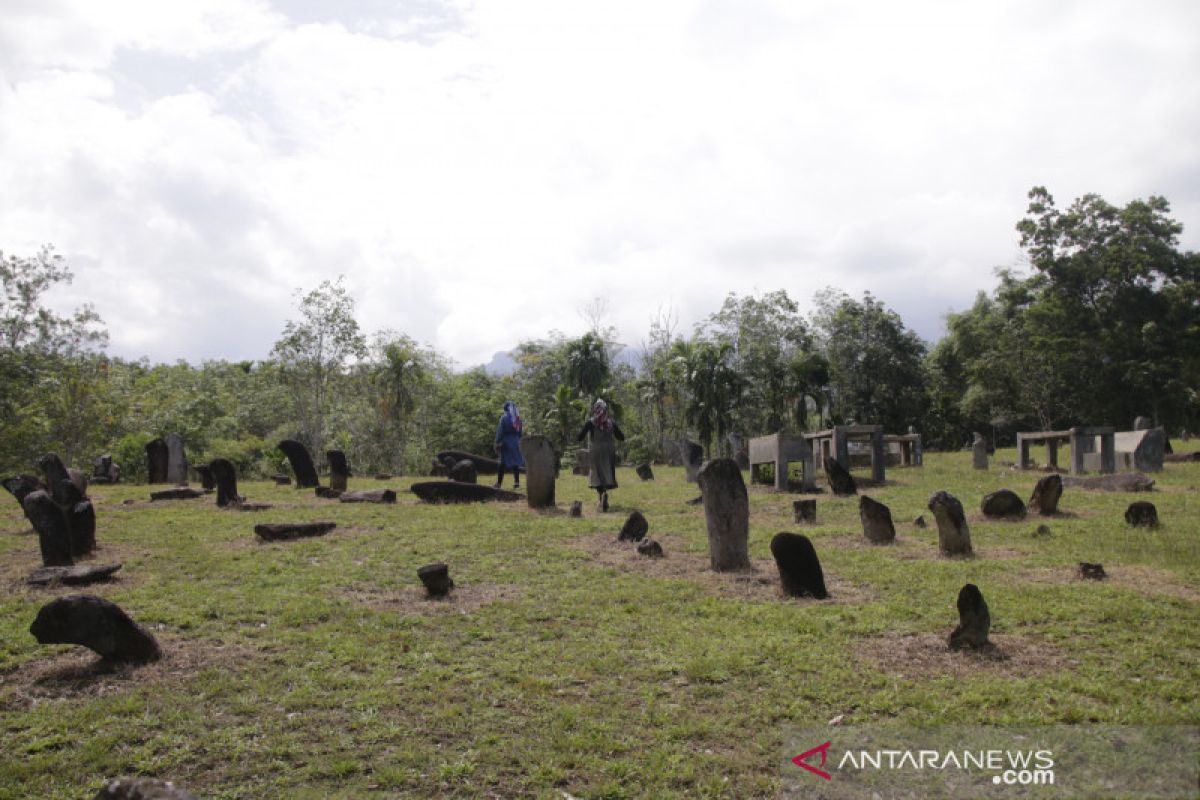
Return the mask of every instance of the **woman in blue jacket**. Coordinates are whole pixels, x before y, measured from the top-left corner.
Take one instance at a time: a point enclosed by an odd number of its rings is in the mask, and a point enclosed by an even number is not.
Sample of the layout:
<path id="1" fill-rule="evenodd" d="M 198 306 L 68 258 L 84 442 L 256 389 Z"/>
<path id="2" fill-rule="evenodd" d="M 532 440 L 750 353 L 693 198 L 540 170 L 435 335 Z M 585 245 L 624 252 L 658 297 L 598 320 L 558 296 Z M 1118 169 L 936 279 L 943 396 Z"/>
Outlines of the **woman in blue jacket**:
<path id="1" fill-rule="evenodd" d="M 499 465 L 495 487 L 500 488 L 506 467 L 512 467 L 514 479 L 514 489 L 520 488 L 520 468 L 525 466 L 519 443 L 522 433 L 522 421 L 515 403 L 510 400 L 504 402 L 502 415 L 499 420 L 495 436 L 494 446 L 499 458 Z"/>

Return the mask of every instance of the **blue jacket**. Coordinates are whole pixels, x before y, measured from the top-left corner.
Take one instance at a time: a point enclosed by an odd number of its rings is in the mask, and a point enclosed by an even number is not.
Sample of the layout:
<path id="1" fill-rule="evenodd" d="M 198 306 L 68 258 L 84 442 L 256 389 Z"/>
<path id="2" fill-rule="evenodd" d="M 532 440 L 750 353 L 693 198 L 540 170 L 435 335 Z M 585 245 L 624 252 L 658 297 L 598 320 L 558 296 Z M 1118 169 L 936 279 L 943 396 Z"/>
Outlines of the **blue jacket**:
<path id="1" fill-rule="evenodd" d="M 522 433 L 513 426 L 507 415 L 502 414 L 499 421 L 495 437 L 495 444 L 500 447 L 499 459 L 501 463 L 508 467 L 519 466 L 524 466 L 525 463 L 519 447 L 519 443 Z"/>

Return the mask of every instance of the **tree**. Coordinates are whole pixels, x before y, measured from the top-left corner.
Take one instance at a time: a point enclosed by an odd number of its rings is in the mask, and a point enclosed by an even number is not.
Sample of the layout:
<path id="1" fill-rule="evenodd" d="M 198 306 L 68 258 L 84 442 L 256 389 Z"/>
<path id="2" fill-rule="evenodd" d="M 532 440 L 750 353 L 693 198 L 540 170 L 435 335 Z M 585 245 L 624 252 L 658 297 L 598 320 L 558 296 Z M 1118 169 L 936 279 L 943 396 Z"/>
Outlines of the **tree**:
<path id="1" fill-rule="evenodd" d="M 579 396 L 589 401 L 594 400 L 605 386 L 610 376 L 609 359 L 607 349 L 602 338 L 590 331 L 578 339 L 568 342 L 566 347 L 567 383 L 575 389 Z"/>
<path id="2" fill-rule="evenodd" d="M 888 309 L 868 292 L 859 302 L 838 290 L 827 289 L 817 295 L 817 308 L 813 321 L 821 334 L 825 357 L 828 363 L 833 417 L 842 421 L 852 420 L 861 424 L 881 424 L 886 431 L 903 431 L 910 425 L 919 425 L 925 409 L 925 380 L 923 361 L 927 347 L 916 334 L 907 330 L 898 314 Z"/>
<path id="3" fill-rule="evenodd" d="M 688 423 L 693 426 L 707 456 L 712 457 L 714 437 L 719 450 L 731 428 L 734 411 L 742 391 L 742 380 L 732 365 L 733 347 L 730 343 L 717 343 L 700 340 L 681 342 L 674 347 L 674 361 L 683 373 L 688 392 L 686 415 Z"/>
<path id="4" fill-rule="evenodd" d="M 302 296 L 297 304 L 302 318 L 286 322 L 281 338 L 274 345 L 273 354 L 279 363 L 284 381 L 291 387 L 298 438 L 313 451 L 321 452 L 326 438 L 325 422 L 330 409 L 330 392 L 350 360 L 365 357 L 366 345 L 354 316 L 354 301 L 347 293 L 341 275 L 336 282 L 325 281 L 316 289 Z"/>

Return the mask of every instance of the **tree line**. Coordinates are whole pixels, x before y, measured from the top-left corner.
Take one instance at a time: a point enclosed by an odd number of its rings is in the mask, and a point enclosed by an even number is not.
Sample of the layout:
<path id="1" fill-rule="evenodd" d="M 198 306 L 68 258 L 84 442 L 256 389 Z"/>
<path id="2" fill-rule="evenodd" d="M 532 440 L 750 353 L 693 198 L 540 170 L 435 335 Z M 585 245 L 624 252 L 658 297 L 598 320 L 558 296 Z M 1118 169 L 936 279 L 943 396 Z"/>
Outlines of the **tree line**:
<path id="1" fill-rule="evenodd" d="M 930 346 L 870 292 L 856 298 L 832 288 L 820 291 L 807 318 L 785 288 L 752 296 L 729 293 L 720 307 L 685 334 L 670 311 L 659 311 L 631 360 L 604 319 L 603 302 L 588 309 L 589 330 L 577 338 L 555 333 L 516 346 L 513 373 L 495 377 L 480 367 L 459 373 L 443 355 L 396 330 L 364 335 L 354 316 L 354 303 L 339 278 L 297 295 L 297 317 L 286 323 L 267 360 L 158 364 L 109 356 L 103 323 L 90 306 L 60 317 L 41 304 L 47 292 L 72 278 L 69 268 L 48 246 L 33 256 L 0 255 L 0 470 L 26 472 L 39 454 L 53 450 L 74 466 L 110 452 L 132 479 L 145 475 L 145 442 L 169 432 L 181 433 L 194 463 L 222 455 L 250 477 L 279 471 L 284 459 L 274 445 L 283 438 L 298 438 L 320 457 L 326 449 L 342 449 L 359 472 L 424 473 L 435 451 L 450 448 L 489 453 L 501 402 L 516 399 L 529 432 L 545 434 L 567 451 L 594 397 L 607 398 L 627 433 L 626 456 L 634 460 L 670 460 L 684 437 L 701 443 L 708 455 L 729 454 L 732 440 L 783 430 L 804 431 L 850 422 L 880 424 L 895 434 L 912 427 L 923 434 L 927 448 L 959 449 L 977 430 L 1004 444 L 1017 432 L 1099 423 L 1127 429 L 1136 415 L 1147 415 L 1171 433 L 1196 429 L 1200 413 L 1200 254 L 1179 250 L 1180 225 L 1161 196 L 1117 206 L 1088 194 L 1061 211 L 1045 188 L 1035 187 L 1017 228 L 1028 271 L 1000 270 L 996 288 L 980 292 L 970 309 L 948 315 L 946 335 Z"/>

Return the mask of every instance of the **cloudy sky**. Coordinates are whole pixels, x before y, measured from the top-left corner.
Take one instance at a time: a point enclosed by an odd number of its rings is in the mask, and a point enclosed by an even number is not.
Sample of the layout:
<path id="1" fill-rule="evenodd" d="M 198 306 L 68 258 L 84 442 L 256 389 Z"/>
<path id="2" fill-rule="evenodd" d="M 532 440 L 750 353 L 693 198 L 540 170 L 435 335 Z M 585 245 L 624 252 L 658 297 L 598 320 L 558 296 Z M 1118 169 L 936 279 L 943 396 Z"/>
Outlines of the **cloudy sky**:
<path id="1" fill-rule="evenodd" d="M 553 329 L 575 336 L 586 328 L 579 309 L 601 296 L 624 342 L 639 343 L 659 309 L 672 308 L 684 329 L 718 308 L 725 294 L 785 290 L 807 310 L 815 291 L 831 284 L 855 295 L 869 289 L 929 341 L 941 336 L 944 314 L 968 306 L 977 290 L 993 288 L 995 267 L 1022 265 L 1015 227 L 1033 185 L 1045 185 L 1063 206 L 1091 191 L 1115 203 L 1161 193 L 1185 227 L 1183 247 L 1200 250 L 1200 3 L 1190 0 L 812 2 L 808 0 L 616 0 L 589 4 L 553 0 L 352 0 L 332 4 L 313 0 L 0 0 L 0 251 L 25 256 L 52 242 L 77 276 L 53 301 L 63 311 L 90 300 L 108 324 L 114 354 L 162 361 L 265 357 L 295 309 L 295 292 L 344 273 L 363 330 L 400 329 L 468 366 Z"/>

